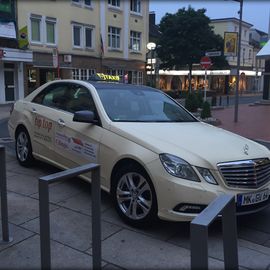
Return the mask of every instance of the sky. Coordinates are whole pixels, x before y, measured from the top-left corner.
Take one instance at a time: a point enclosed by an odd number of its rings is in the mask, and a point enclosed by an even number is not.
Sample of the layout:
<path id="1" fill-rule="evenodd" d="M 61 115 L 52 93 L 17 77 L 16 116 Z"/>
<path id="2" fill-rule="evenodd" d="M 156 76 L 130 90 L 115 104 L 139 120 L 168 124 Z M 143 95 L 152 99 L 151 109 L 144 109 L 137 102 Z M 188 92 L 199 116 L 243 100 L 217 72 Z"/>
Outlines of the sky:
<path id="1" fill-rule="evenodd" d="M 239 2 L 237 2 L 234 0 L 221 0 L 217 1 L 211 0 L 206 1 L 200 0 L 187 1 L 179 0 L 150 0 L 150 11 L 155 11 L 156 15 L 156 23 L 158 24 L 160 20 L 166 13 L 175 13 L 179 8 L 186 7 L 190 5 L 196 10 L 202 8 L 206 8 L 206 15 L 212 19 L 232 17 L 240 18 L 238 12 L 240 8 Z M 253 27 L 264 32 L 268 33 L 270 13 L 270 0 L 261 1 L 263 0 L 244 0 L 243 5 L 243 20 L 249 23 L 253 24 Z"/>

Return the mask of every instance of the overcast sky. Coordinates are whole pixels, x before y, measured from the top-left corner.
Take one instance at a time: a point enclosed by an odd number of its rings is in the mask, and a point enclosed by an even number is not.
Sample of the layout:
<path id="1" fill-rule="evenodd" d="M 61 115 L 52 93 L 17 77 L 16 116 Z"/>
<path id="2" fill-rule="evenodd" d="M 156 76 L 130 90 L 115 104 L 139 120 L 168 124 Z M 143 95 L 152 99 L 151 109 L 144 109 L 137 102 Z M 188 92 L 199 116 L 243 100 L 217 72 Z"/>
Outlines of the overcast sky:
<path id="1" fill-rule="evenodd" d="M 195 0 L 191 1 L 173 0 L 150 0 L 150 11 L 155 11 L 156 15 L 156 23 L 158 24 L 160 20 L 165 14 L 166 12 L 171 13 L 175 13 L 179 8 L 186 7 L 190 5 L 195 9 L 203 8 L 207 9 L 206 15 L 212 19 L 231 17 L 239 18 L 238 12 L 240 8 L 239 2 L 231 0 L 224 0 L 214 1 L 209 0 L 203 1 Z M 264 32 L 268 33 L 269 22 L 270 4 L 269 0 L 262 1 L 252 0 L 244 0 L 243 9 L 243 20 L 254 25 L 253 27 Z"/>

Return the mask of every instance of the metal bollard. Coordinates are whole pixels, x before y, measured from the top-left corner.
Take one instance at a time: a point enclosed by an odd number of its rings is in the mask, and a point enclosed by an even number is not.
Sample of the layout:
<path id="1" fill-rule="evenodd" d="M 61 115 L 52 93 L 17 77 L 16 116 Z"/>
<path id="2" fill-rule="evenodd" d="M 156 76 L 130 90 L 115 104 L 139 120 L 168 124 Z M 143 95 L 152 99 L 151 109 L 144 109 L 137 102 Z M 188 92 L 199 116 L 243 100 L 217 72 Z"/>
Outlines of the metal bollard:
<path id="1" fill-rule="evenodd" d="M 237 231 L 237 228 L 235 214 L 235 200 L 233 195 L 221 195 L 217 198 L 205 209 L 191 222 L 190 230 L 191 242 L 191 270 L 204 269 L 208 269 L 208 228 L 211 223 L 221 214 L 222 215 L 223 237 L 224 257 L 224 261 L 225 269 L 232 270 L 239 270 L 238 261 Z"/>
<path id="2" fill-rule="evenodd" d="M 90 164 L 82 165 L 82 166 L 70 169 L 63 171 L 50 175 L 39 178 L 39 200 L 40 222 L 40 239 L 41 261 L 41 269 L 51 270 L 51 258 L 50 235 L 49 196 L 49 184 L 68 179 L 88 172 L 92 172 L 92 193 L 91 191 L 92 199 L 92 245 L 93 261 L 92 263 L 93 269 L 101 269 L 101 219 L 100 208 L 101 204 L 100 173 L 100 164 Z"/>
<path id="3" fill-rule="evenodd" d="M 13 240 L 9 235 L 8 216 L 7 194 L 6 172 L 6 165 L 5 152 L 5 148 L 4 146 L 0 146 L 0 180 L 1 200 L 1 211 L 2 231 L 2 241 L 0 241 L 1 244 L 6 244 L 12 242 Z"/>

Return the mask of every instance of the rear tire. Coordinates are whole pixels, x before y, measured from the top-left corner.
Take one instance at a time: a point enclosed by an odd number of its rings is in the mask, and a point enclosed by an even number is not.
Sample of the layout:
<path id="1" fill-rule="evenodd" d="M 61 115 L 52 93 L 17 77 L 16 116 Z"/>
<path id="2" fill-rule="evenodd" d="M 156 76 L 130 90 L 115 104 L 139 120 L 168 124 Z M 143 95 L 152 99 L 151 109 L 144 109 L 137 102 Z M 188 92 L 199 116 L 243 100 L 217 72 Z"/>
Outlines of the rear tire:
<path id="1" fill-rule="evenodd" d="M 32 165 L 33 165 L 34 159 L 32 153 L 32 147 L 30 137 L 26 129 L 22 127 L 16 133 L 15 143 L 16 155 L 18 162 L 23 166 L 28 167 Z"/>
<path id="2" fill-rule="evenodd" d="M 155 192 L 154 187 L 149 177 L 143 168 L 138 165 L 134 164 L 130 164 L 126 166 L 121 168 L 116 174 L 113 180 L 112 191 L 112 195 L 114 202 L 115 207 L 118 213 L 123 220 L 129 224 L 136 227 L 144 227 L 152 225 L 157 218 L 157 201 Z"/>

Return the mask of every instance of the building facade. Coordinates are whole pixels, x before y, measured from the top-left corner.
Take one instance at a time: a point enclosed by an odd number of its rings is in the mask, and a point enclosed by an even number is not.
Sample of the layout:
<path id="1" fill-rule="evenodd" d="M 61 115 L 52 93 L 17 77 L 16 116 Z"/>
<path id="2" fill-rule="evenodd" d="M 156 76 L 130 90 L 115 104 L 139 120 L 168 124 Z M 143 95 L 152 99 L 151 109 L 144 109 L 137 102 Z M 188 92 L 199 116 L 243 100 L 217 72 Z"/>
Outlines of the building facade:
<path id="1" fill-rule="evenodd" d="M 25 65 L 32 62 L 33 58 L 32 52 L 28 50 L 23 50 L 19 49 L 17 37 L 16 24 L 17 19 L 16 12 L 16 7 L 15 2 L 10 0 L 11 1 L 0 1 L 0 104 L 11 102 L 24 96 L 24 81 Z"/>
<path id="2" fill-rule="evenodd" d="M 65 0 L 42 1 L 21 0 L 16 2 L 16 10 L 17 42 L 22 52 L 32 54 L 32 61 L 25 62 L 23 72 L 23 82 L 21 77 L 20 79 L 24 89 L 20 89 L 20 94 L 14 97 L 14 101 L 28 94 L 41 85 L 48 81 L 60 78 L 65 79 L 69 78 L 87 80 L 96 72 L 102 72 L 114 75 L 119 75 L 122 81 L 135 84 L 143 84 L 145 79 L 145 68 L 146 46 L 148 42 L 148 27 L 149 1 L 133 0 Z"/>
<path id="3" fill-rule="evenodd" d="M 251 42 L 252 24 L 242 21 L 241 47 L 240 72 L 239 90 L 240 94 L 249 91 L 262 91 L 262 73 L 264 69 L 264 64 L 263 60 L 256 60 L 256 54 L 261 47 L 259 40 L 257 45 Z M 200 67 L 199 63 L 193 67 L 192 76 L 192 89 L 197 90 L 203 89 L 205 85 L 207 89 L 213 90 L 216 94 L 230 94 L 234 93 L 236 86 L 236 80 L 237 54 L 234 56 L 227 56 L 226 58 L 229 64 L 229 68 L 218 70 L 213 70 L 211 69 L 207 71 L 207 79 L 205 82 L 205 71 Z M 188 90 L 188 80 L 189 70 L 175 70 L 167 71 L 159 70 L 160 80 L 160 88 L 166 90 Z M 224 33 L 231 33 L 229 32 L 238 33 L 239 31 L 239 19 L 235 18 L 224 18 L 212 20 L 210 24 L 213 28 L 214 32 L 224 38 Z M 261 36 L 255 38 L 262 40 Z M 215 61 L 213 57 L 211 61 Z"/>

